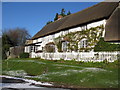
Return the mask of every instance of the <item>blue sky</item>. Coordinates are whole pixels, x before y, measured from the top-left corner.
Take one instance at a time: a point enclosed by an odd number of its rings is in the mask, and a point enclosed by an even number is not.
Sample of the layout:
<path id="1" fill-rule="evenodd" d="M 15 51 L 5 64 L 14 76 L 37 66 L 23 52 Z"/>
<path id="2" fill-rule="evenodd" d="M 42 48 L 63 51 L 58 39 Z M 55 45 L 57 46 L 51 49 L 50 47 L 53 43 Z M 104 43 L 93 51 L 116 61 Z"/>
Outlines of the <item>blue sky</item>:
<path id="1" fill-rule="evenodd" d="M 60 13 L 60 12 L 63 7 L 66 11 L 67 13 L 70 9 L 71 13 L 74 13 L 82 10 L 86 8 L 94 5 L 98 3 L 96 2 L 3 2 L 2 11 L 2 28 L 3 30 L 11 28 L 11 29 L 14 28 L 18 27 L 22 28 L 26 28 L 29 32 L 32 37 L 34 35 L 46 25 L 46 22 L 53 20 L 56 14 L 56 13 Z"/>

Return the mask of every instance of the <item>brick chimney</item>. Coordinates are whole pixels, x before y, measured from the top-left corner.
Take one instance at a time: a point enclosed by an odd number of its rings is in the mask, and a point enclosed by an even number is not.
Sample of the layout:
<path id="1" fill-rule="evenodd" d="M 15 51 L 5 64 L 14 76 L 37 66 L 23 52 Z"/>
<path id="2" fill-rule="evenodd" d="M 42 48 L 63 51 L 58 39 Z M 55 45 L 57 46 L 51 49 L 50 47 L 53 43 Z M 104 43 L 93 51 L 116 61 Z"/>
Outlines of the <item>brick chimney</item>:
<path id="1" fill-rule="evenodd" d="M 56 20 L 59 20 L 64 17 L 62 15 L 58 15 L 58 19 Z"/>

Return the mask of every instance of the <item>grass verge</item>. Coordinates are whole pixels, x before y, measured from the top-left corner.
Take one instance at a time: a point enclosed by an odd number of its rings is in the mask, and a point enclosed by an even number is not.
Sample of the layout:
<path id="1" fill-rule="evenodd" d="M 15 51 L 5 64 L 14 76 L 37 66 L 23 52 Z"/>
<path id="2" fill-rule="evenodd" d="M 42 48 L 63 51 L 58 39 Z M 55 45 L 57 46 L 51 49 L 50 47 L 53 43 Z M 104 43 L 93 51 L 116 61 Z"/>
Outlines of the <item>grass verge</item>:
<path id="1" fill-rule="evenodd" d="M 9 59 L 11 60 L 6 60 L 2 62 L 2 64 L 3 74 L 20 77 L 33 79 L 38 81 L 47 82 L 52 82 L 56 85 L 64 85 L 76 87 L 84 88 L 117 88 L 118 86 L 118 63 L 117 59 L 116 61 L 112 63 L 104 62 L 94 62 L 96 63 L 90 62 L 80 62 L 72 61 L 58 60 L 60 61 L 54 60 L 55 61 L 50 60 L 34 59 Z"/>

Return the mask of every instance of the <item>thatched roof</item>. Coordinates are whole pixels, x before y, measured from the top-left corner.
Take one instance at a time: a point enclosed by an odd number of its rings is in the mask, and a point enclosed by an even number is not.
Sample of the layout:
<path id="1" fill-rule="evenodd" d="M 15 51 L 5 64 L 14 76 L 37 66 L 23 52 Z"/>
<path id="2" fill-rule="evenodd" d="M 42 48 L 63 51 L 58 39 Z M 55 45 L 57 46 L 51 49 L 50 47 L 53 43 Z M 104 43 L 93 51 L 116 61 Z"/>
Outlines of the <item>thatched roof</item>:
<path id="1" fill-rule="evenodd" d="M 113 13 L 108 20 L 106 24 L 105 31 L 106 29 L 105 37 L 105 41 L 118 42 L 120 42 L 120 24 L 119 26 L 120 22 L 120 6 L 117 8 L 116 9 Z"/>
<path id="2" fill-rule="evenodd" d="M 89 23 L 100 20 L 104 19 L 108 19 L 113 12 L 119 4 L 118 2 L 103 2 L 99 3 L 93 6 L 81 11 L 67 16 L 62 18 L 63 19 L 61 19 L 49 24 L 42 28 L 43 29 L 39 31 L 36 35 L 31 38 L 34 39 L 45 36 L 51 34 L 58 32 L 62 30 L 66 30 L 70 28 L 83 25 Z"/>
<path id="3" fill-rule="evenodd" d="M 43 29 L 39 31 L 36 35 L 32 37 L 32 39 L 39 38 L 39 37 L 47 35 L 54 32 L 57 32 L 57 29 L 65 22 L 68 17 L 63 18 L 65 19 L 61 19 L 52 23 L 49 24 L 42 28 Z"/>

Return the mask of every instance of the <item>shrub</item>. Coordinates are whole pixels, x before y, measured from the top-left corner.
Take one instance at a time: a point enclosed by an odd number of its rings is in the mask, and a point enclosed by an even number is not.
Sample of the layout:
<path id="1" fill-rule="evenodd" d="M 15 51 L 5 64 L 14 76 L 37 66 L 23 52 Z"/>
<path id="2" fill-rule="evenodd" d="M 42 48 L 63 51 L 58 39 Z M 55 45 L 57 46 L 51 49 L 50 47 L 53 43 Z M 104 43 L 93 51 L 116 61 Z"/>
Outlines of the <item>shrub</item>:
<path id="1" fill-rule="evenodd" d="M 85 62 L 83 61 L 79 61 L 79 64 L 83 64 Z"/>
<path id="2" fill-rule="evenodd" d="M 96 46 L 95 44 L 94 50 L 95 52 L 102 51 L 120 51 L 120 44 L 114 44 L 107 42 L 104 41 L 104 38 L 101 38 L 99 42 L 98 42 Z"/>
<path id="3" fill-rule="evenodd" d="M 108 64 L 110 62 L 107 60 L 103 60 L 103 63 Z"/>
<path id="4" fill-rule="evenodd" d="M 29 53 L 22 53 L 18 56 L 21 58 L 29 58 Z"/>
<path id="5" fill-rule="evenodd" d="M 36 57 L 33 59 L 38 60 L 42 59 L 40 58 L 42 57 Z"/>
<path id="6" fill-rule="evenodd" d="M 6 55 L 5 51 L 2 51 L 2 60 L 3 60 L 7 59 L 7 55 Z"/>

